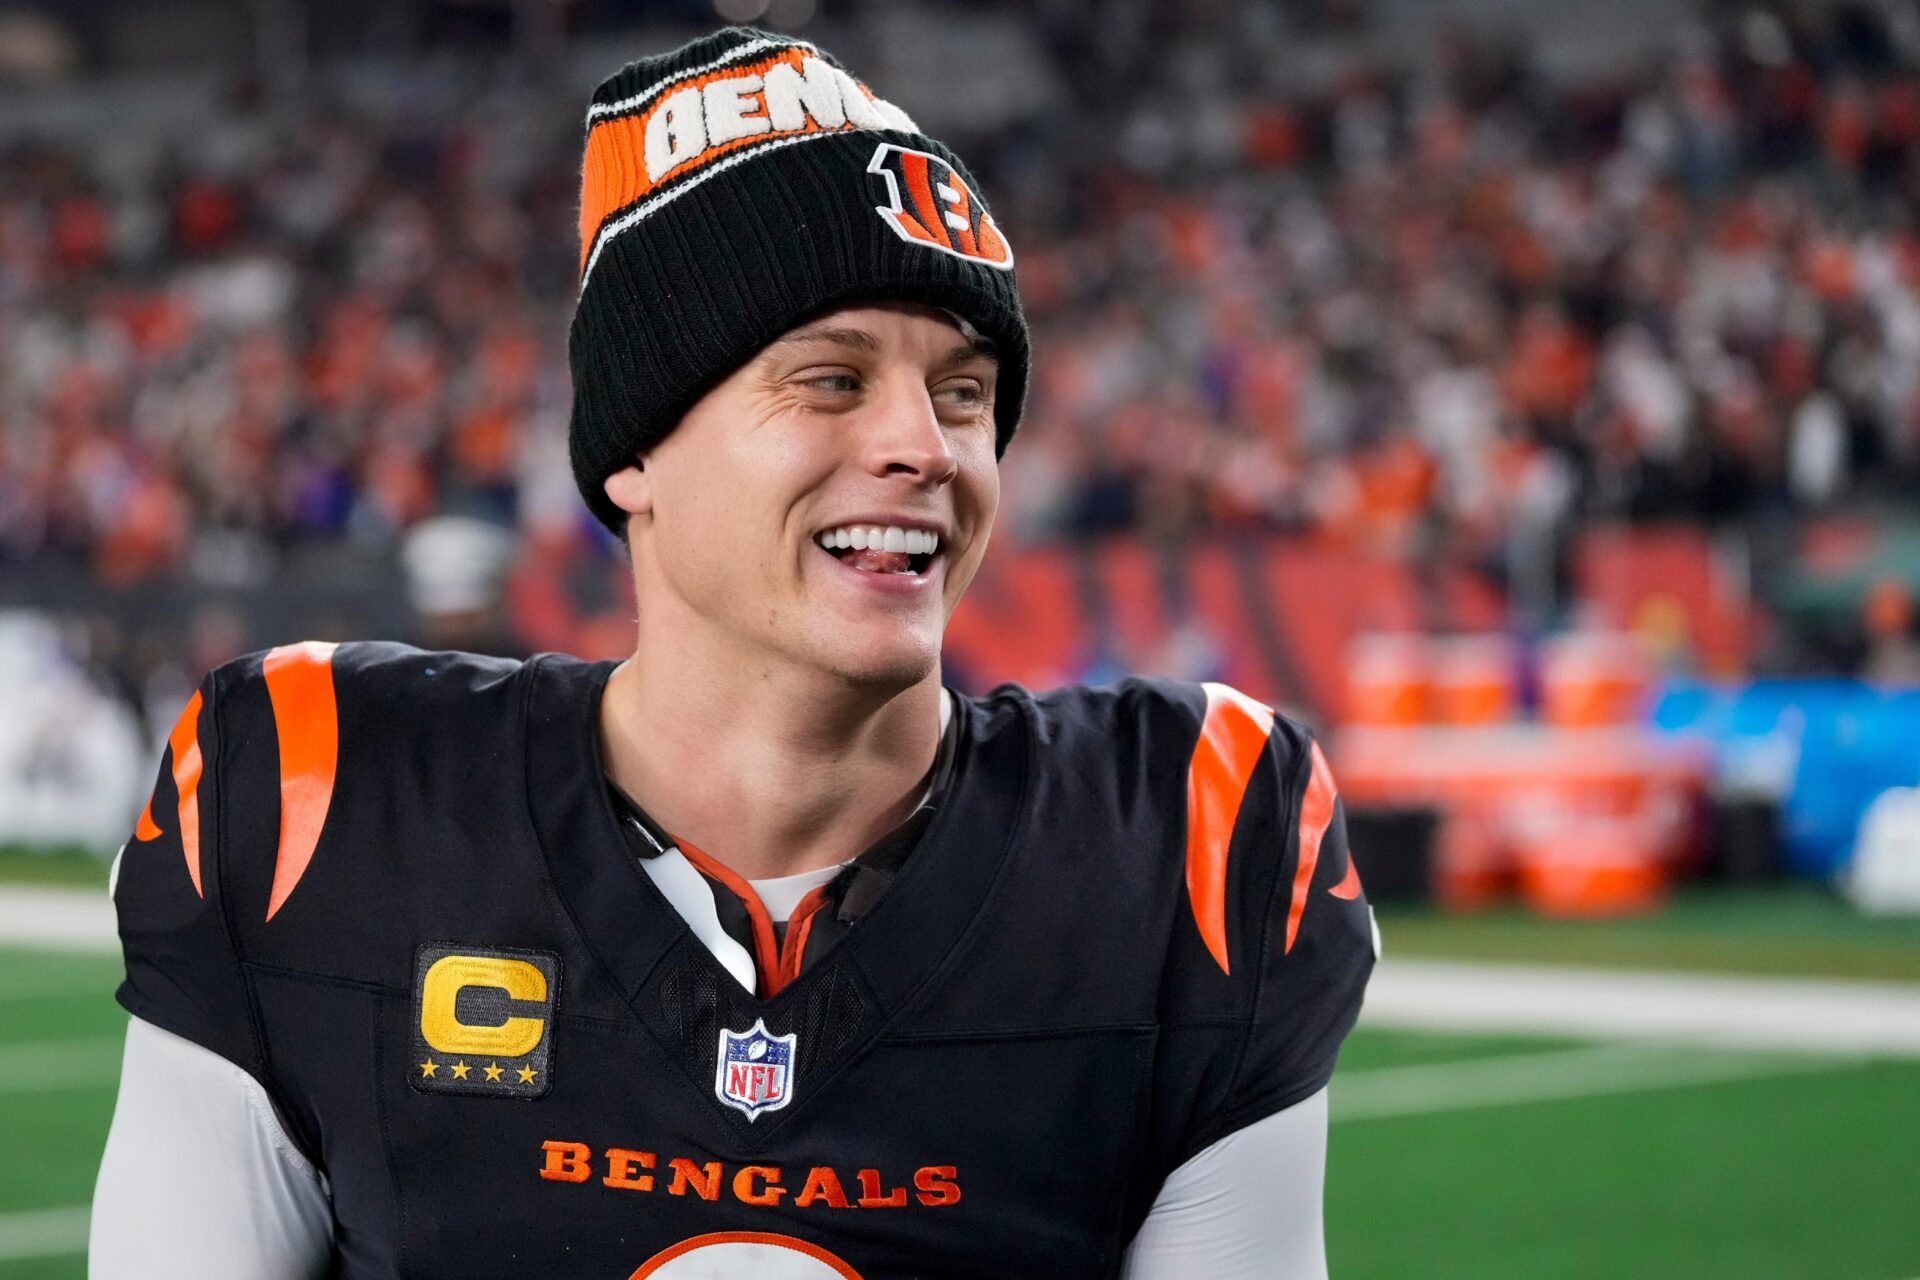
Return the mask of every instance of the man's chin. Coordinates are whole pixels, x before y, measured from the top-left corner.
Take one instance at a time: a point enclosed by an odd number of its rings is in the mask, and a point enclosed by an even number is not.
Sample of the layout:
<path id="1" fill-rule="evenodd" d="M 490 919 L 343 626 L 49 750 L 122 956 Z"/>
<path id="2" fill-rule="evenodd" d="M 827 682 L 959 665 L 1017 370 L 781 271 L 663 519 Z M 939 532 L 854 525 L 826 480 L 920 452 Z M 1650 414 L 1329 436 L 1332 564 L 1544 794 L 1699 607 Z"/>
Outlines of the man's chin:
<path id="1" fill-rule="evenodd" d="M 940 650 L 938 640 L 896 633 L 863 637 L 842 635 L 826 646 L 820 657 L 821 665 L 849 684 L 865 688 L 907 688 L 924 680 L 939 666 Z"/>

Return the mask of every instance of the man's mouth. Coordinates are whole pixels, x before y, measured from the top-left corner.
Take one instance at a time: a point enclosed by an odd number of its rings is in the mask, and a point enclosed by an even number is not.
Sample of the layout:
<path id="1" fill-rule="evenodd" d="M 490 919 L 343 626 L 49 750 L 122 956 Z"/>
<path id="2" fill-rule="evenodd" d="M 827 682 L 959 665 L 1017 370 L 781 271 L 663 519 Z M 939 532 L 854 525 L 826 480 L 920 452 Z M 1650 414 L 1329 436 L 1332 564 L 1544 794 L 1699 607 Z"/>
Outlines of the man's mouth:
<path id="1" fill-rule="evenodd" d="M 879 574 L 922 575 L 927 572 L 939 550 L 939 535 L 933 531 L 893 526 L 850 525 L 824 530 L 814 536 L 816 544 L 829 554 L 855 569 Z"/>

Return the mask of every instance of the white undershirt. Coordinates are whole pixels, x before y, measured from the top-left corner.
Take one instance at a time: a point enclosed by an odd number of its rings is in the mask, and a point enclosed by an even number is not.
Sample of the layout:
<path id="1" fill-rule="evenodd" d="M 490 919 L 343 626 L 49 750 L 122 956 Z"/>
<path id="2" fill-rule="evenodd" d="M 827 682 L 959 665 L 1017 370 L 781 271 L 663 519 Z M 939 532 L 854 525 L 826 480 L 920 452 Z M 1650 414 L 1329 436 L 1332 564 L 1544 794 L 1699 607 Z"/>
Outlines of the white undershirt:
<path id="1" fill-rule="evenodd" d="M 844 864 L 837 864 L 825 868 L 784 876 L 748 881 L 773 922 L 786 923 L 802 900 L 815 889 L 830 882 L 843 868 Z"/>

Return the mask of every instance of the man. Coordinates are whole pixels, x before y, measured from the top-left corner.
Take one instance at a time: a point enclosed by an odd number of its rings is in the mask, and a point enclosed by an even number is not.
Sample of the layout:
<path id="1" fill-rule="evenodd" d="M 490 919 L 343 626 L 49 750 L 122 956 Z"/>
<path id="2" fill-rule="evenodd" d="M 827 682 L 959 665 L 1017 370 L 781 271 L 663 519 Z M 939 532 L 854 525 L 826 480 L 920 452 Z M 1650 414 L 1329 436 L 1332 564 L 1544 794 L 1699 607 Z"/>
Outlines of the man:
<path id="1" fill-rule="evenodd" d="M 1007 242 L 961 162 L 813 46 L 738 27 L 627 67 L 595 92 L 582 188 L 582 291 L 572 334 L 574 467 L 587 503 L 629 543 L 639 605 L 635 651 L 626 662 L 508 661 L 374 644 L 285 646 L 212 672 L 182 717 L 116 881 L 132 1022 L 122 1094 L 95 1201 L 93 1275 L 713 1277 L 1320 1277 L 1326 1082 L 1374 959 L 1371 932 L 1326 763 L 1302 731 L 1231 688 L 1132 681 L 1108 689 L 961 697 L 940 685 L 942 629 L 984 556 L 998 501 L 998 458 L 1019 419 L 1029 360 Z"/>

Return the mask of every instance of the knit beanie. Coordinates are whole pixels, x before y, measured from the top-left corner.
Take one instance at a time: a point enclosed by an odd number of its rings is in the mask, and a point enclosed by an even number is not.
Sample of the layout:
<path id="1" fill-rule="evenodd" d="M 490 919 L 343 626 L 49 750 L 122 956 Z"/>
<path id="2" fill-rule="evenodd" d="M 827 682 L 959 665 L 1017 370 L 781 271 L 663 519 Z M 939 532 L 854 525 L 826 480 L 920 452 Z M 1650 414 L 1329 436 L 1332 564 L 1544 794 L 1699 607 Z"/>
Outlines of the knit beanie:
<path id="1" fill-rule="evenodd" d="M 569 438 L 574 477 L 590 509 L 609 529 L 623 533 L 627 515 L 604 495 L 603 481 L 661 440 L 701 396 L 782 334 L 836 305 L 873 300 L 920 302 L 958 314 L 994 343 L 999 363 L 996 397 L 997 449 L 1003 452 L 1022 414 L 1030 352 L 1008 244 L 961 160 L 813 44 L 747 27 L 729 27 L 663 55 L 633 61 L 598 86 L 588 112 L 580 214 L 580 288 L 568 342 L 574 392 Z"/>

